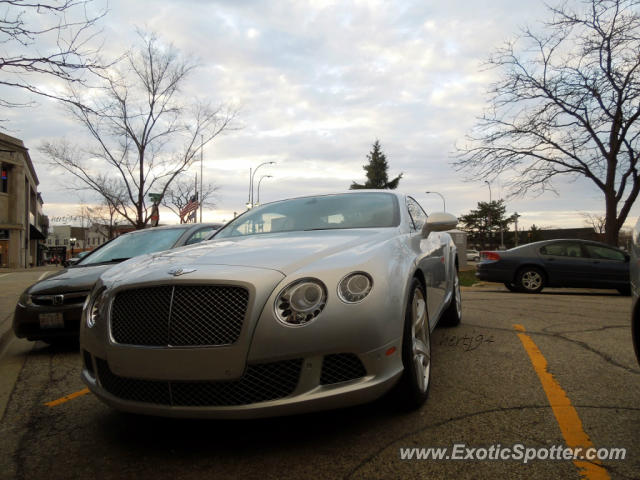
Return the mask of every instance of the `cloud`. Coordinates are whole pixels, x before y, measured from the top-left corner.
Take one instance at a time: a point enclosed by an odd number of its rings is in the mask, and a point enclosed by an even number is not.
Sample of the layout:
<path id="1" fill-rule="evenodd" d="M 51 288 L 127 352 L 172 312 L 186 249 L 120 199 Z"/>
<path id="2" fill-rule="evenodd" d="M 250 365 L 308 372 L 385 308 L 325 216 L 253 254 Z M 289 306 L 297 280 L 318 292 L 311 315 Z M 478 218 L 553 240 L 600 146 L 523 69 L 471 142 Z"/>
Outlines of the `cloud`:
<path id="1" fill-rule="evenodd" d="M 110 12 L 104 20 L 105 56 L 116 57 L 136 42 L 135 27 L 154 31 L 200 63 L 183 90 L 187 97 L 240 105 L 243 128 L 218 137 L 205 151 L 205 180 L 219 185 L 218 210 L 209 214 L 210 219 L 224 219 L 243 209 L 248 197 L 249 170 L 266 161 L 277 161 L 276 166 L 262 167 L 258 173 L 274 175 L 262 183 L 261 199 L 267 201 L 300 194 L 345 190 L 352 181 L 363 181 L 366 156 L 375 138 L 380 140 L 390 164 L 390 177 L 403 172 L 400 190 L 413 193 L 429 210 L 440 209 L 440 198 L 423 192 L 436 189 L 447 198 L 447 210 L 459 214 L 474 208 L 477 202 L 489 200 L 484 179 L 468 182 L 450 164 L 456 142 L 462 141 L 485 105 L 486 91 L 495 74 L 480 67 L 491 51 L 516 33 L 519 27 L 545 15 L 543 2 L 477 1 L 451 0 L 447 2 L 402 1 L 233 1 L 110 0 Z M 15 135 L 21 137 L 32 150 L 47 211 L 69 208 L 68 179 L 57 172 L 52 176 L 43 157 L 35 148 L 44 138 L 80 138 L 84 136 L 58 106 L 44 101 L 38 111 L 11 111 L 9 121 Z M 572 210 L 602 210 L 602 199 L 589 182 L 561 183 L 561 195 L 508 201 L 508 210 L 521 212 L 521 223 L 580 226 L 583 219 Z M 507 196 L 496 184 L 496 195 Z"/>

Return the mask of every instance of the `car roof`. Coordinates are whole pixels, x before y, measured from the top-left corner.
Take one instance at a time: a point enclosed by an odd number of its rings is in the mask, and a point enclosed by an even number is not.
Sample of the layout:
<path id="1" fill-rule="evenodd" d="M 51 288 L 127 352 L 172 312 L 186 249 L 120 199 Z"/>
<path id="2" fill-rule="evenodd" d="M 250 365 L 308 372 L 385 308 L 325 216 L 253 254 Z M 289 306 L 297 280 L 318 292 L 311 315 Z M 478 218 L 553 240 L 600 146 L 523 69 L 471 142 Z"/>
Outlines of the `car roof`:
<path id="1" fill-rule="evenodd" d="M 143 229 L 135 230 L 130 231 L 122 234 L 123 235 L 140 233 L 141 232 L 146 232 L 152 230 L 162 230 L 181 229 L 188 230 L 194 228 L 211 227 L 215 228 L 219 228 L 223 224 L 211 222 L 202 223 L 188 224 L 183 224 L 165 225 L 153 227 L 147 227 Z"/>
<path id="2" fill-rule="evenodd" d="M 303 195 L 291 197 L 284 198 L 261 204 L 260 206 L 266 205 L 271 203 L 275 203 L 283 201 L 296 199 L 316 197 L 325 196 L 342 195 L 346 194 L 351 195 L 366 193 L 384 193 L 393 195 L 400 198 L 407 196 L 407 194 L 386 189 L 358 189 L 354 190 L 336 191 L 330 192 L 313 194 Z"/>
<path id="3" fill-rule="evenodd" d="M 569 238 L 561 238 L 557 239 L 544 240 L 530 243 L 519 246 L 522 247 L 527 246 L 531 247 L 540 246 L 546 245 L 551 243 L 568 242 L 576 242 L 584 244 L 587 244 L 616 249 L 620 248 L 605 243 L 592 240 L 581 239 Z"/>

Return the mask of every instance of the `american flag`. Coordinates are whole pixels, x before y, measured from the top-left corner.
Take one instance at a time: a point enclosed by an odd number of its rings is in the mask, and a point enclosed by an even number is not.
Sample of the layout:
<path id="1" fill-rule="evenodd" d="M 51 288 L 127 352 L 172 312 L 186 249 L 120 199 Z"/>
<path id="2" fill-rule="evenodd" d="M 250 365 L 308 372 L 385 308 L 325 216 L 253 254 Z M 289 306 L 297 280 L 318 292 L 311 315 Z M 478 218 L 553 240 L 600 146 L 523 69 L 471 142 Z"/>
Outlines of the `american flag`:
<path id="1" fill-rule="evenodd" d="M 199 205 L 198 200 L 197 202 L 196 196 L 192 196 L 191 200 L 180 210 L 180 217 L 184 217 L 188 214 L 198 209 Z"/>

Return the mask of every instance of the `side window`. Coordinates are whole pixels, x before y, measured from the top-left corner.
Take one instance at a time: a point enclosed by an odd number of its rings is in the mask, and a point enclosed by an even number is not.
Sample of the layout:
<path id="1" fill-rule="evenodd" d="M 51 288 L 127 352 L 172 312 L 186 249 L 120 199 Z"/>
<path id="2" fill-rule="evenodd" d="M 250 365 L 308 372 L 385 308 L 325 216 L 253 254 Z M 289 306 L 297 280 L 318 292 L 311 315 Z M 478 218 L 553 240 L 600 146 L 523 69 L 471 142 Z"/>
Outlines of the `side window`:
<path id="1" fill-rule="evenodd" d="M 540 253 L 543 255 L 557 256 L 578 257 L 584 257 L 581 247 L 580 243 L 564 242 L 560 242 L 562 243 L 549 244 L 540 248 Z"/>
<path id="2" fill-rule="evenodd" d="M 186 241 L 185 245 L 189 245 L 201 242 L 204 238 L 205 238 L 213 231 L 213 227 L 208 227 L 199 230 L 192 234 L 190 238 Z"/>
<path id="3" fill-rule="evenodd" d="M 422 207 L 412 198 L 407 196 L 407 208 L 414 225 L 416 231 L 421 231 L 423 227 L 427 220 L 427 216 Z"/>
<path id="4" fill-rule="evenodd" d="M 625 261 L 625 257 L 623 253 L 619 251 L 613 249 L 595 245 L 585 245 L 586 249 L 590 257 L 596 259 L 602 259 L 619 261 L 623 262 Z"/>

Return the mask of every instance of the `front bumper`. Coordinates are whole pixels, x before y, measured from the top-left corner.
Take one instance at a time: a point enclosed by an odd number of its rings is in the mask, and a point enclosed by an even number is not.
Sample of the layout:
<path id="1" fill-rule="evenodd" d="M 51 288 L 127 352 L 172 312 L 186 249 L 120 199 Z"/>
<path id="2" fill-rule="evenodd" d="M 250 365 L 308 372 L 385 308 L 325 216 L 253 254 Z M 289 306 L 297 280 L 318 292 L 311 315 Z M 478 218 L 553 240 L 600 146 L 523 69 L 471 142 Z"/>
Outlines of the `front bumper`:
<path id="1" fill-rule="evenodd" d="M 111 371 L 106 361 L 83 351 L 84 364 L 82 378 L 92 392 L 101 400 L 116 409 L 133 413 L 172 417 L 211 418 L 255 418 L 288 415 L 345 407 L 372 401 L 384 394 L 397 382 L 403 371 L 400 351 L 396 349 L 393 354 L 388 355 L 389 347 L 401 344 L 401 339 L 366 354 L 328 354 L 248 366 L 242 378 L 230 381 L 196 382 L 139 379 L 118 376 Z"/>
<path id="2" fill-rule="evenodd" d="M 17 338 L 26 338 L 33 341 L 37 340 L 61 338 L 78 338 L 80 322 L 82 311 L 82 304 L 78 304 L 62 306 L 25 306 L 18 303 L 14 311 L 13 326 L 13 330 Z M 62 314 L 64 324 L 58 327 L 46 328 L 40 322 L 40 314 Z"/>

